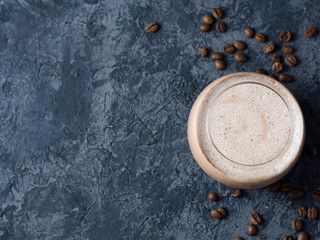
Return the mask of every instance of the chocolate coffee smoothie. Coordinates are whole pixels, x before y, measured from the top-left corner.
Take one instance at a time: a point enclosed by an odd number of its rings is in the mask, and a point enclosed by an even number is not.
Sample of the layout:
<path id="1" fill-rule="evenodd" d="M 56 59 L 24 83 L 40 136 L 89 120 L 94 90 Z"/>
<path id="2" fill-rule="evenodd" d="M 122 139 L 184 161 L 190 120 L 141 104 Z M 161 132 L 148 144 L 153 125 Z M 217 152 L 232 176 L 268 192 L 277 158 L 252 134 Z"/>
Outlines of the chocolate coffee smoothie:
<path id="1" fill-rule="evenodd" d="M 216 80 L 203 90 L 194 104 L 190 113 L 188 125 L 188 139 L 192 153 L 199 164 L 211 177 L 224 184 L 238 188 L 256 188 L 265 186 L 280 179 L 293 167 L 301 152 L 304 140 L 304 122 L 301 110 L 296 100 L 286 87 L 277 81 L 267 76 L 261 74 L 241 72 L 227 75 Z"/>

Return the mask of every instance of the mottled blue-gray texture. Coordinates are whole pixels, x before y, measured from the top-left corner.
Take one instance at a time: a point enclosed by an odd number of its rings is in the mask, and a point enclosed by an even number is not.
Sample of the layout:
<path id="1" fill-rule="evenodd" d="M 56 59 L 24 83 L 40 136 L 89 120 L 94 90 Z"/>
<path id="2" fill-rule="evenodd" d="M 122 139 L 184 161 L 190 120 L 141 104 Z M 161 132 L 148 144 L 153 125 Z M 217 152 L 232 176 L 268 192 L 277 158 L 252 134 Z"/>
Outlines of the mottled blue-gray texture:
<path id="1" fill-rule="evenodd" d="M 300 205 L 320 205 L 310 198 L 310 193 L 320 182 L 320 157 L 308 157 L 307 150 L 311 144 L 319 148 L 320 124 L 320 56 L 319 51 L 320 35 L 307 39 L 303 35 L 304 28 L 313 25 L 319 28 L 320 1 L 252 1 L 228 0 L 206 1 L 90 0 L 0 0 L 0 168 L 0 239 L 47 240 L 67 239 L 76 240 L 168 239 L 173 240 L 211 239 L 224 240 L 240 236 L 246 239 L 281 239 L 285 234 L 296 235 L 290 228 L 291 219 L 298 216 L 296 211 Z M 280 46 L 278 35 L 280 30 L 287 29 L 293 32 L 291 44 L 300 63 L 296 67 L 284 70 L 295 77 L 294 82 L 287 84 L 302 106 L 307 126 L 306 146 L 298 163 L 285 179 L 293 181 L 294 185 L 305 189 L 309 196 L 294 203 L 284 202 L 285 193 L 270 193 L 265 189 L 244 191 L 244 196 L 237 199 L 231 197 L 232 190 L 209 178 L 194 161 L 188 146 L 186 131 L 188 114 L 193 102 L 202 89 L 212 81 L 225 74 L 240 71 L 253 71 L 257 68 L 271 69 L 271 56 L 263 53 L 263 43 L 246 39 L 242 29 L 250 25 L 258 31 L 268 34 L 269 38 Z M 221 51 L 222 45 L 238 39 L 247 41 L 249 61 L 244 64 L 234 62 L 231 56 L 227 56 L 227 70 L 217 72 L 211 59 L 199 59 L 197 52 L 199 46 L 204 45 L 215 51 Z M 198 29 L 203 14 L 210 13 L 213 7 L 221 7 L 225 12 L 228 31 L 223 34 L 212 31 L 202 34 Z M 259 212 L 264 220 L 256 237 L 246 237 L 248 215 L 253 211 Z M 320 239 L 320 220 L 304 220 L 304 228 L 312 239 Z M 229 213 L 225 220 L 218 221 L 210 217 L 209 210 L 224 205 Z M 157 33 L 147 33 L 145 27 L 149 21 L 158 21 L 161 27 Z M 207 200 L 208 191 L 215 191 L 221 196 L 218 202 L 212 203 Z"/>

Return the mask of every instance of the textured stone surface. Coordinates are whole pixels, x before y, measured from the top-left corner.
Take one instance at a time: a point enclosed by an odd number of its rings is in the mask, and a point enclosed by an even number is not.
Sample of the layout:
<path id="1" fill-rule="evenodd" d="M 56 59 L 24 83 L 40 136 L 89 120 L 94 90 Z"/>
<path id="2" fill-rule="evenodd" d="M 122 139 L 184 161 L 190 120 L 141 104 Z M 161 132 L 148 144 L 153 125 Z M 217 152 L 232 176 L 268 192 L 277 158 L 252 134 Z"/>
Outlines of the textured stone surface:
<path id="1" fill-rule="evenodd" d="M 231 197 L 232 190 L 210 179 L 195 162 L 188 147 L 186 131 L 188 113 L 196 97 L 205 86 L 221 75 L 238 71 L 253 71 L 257 68 L 271 69 L 271 55 L 262 54 L 264 44 L 244 38 L 243 29 L 249 25 L 266 34 L 279 45 L 278 35 L 280 30 L 287 29 L 293 32 L 292 44 L 300 64 L 285 71 L 295 76 L 295 81 L 287 85 L 301 104 L 306 120 L 307 130 L 306 147 L 297 165 L 285 178 L 293 181 L 295 186 L 304 188 L 308 193 L 319 183 L 320 165 L 319 157 L 307 157 L 307 147 L 314 144 L 319 148 L 320 124 L 319 35 L 307 40 L 303 36 L 304 28 L 313 25 L 319 28 L 319 1 L 286 1 L 280 6 L 278 0 L 266 1 L 194 1 L 72 0 L 68 1 L 58 0 L 1 0 L 0 5 L 0 192 L 1 212 L 0 219 L 0 239 L 172 239 L 233 239 L 237 234 L 247 239 L 246 232 L 250 212 L 255 211 L 261 214 L 263 222 L 259 227 L 258 239 L 282 239 L 284 234 L 296 235 L 290 228 L 291 219 L 298 216 L 298 206 L 320 205 L 308 197 L 293 203 L 284 202 L 285 194 L 279 192 L 271 194 L 264 189 L 245 191 L 243 197 L 236 199 Z M 222 45 L 237 39 L 247 41 L 249 60 L 246 64 L 235 63 L 231 55 L 227 57 L 228 69 L 220 72 L 215 69 L 211 60 L 197 58 L 197 47 L 204 45 L 216 51 L 222 50 Z M 223 8 L 228 31 L 222 35 L 216 32 L 202 33 L 198 30 L 202 15 L 219 6 Z M 305 220 L 305 230 L 314 240 L 320 236 L 320 222 Z M 220 206 L 227 206 L 228 218 L 219 221 L 210 217 L 209 210 Z M 159 32 L 146 34 L 145 27 L 150 20 L 160 22 Z M 207 201 L 208 191 L 217 191 L 221 197 L 217 203 Z"/>

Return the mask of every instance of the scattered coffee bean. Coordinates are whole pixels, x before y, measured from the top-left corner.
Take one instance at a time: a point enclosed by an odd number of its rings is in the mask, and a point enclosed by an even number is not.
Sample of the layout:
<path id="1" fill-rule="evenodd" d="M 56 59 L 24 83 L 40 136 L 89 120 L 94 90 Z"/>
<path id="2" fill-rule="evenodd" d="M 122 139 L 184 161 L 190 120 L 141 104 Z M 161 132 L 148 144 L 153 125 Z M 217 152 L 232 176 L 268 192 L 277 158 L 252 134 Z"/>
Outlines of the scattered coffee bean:
<path id="1" fill-rule="evenodd" d="M 272 57 L 272 61 L 275 62 L 281 62 L 281 56 L 277 54 L 274 54 Z"/>
<path id="2" fill-rule="evenodd" d="M 255 35 L 255 39 L 260 42 L 265 42 L 267 39 L 266 35 L 262 33 L 256 33 Z"/>
<path id="3" fill-rule="evenodd" d="M 320 201 L 320 190 L 316 190 L 312 192 L 311 195 L 314 200 L 319 201 Z"/>
<path id="4" fill-rule="evenodd" d="M 282 239 L 285 240 L 292 240 L 294 239 L 290 236 L 286 236 Z"/>
<path id="5" fill-rule="evenodd" d="M 285 42 L 287 42 L 291 40 L 291 33 L 289 31 L 285 30 L 283 30 L 282 32 L 281 30 L 279 37 L 280 41 Z"/>
<path id="6" fill-rule="evenodd" d="M 224 61 L 219 59 L 220 60 L 215 60 L 215 66 L 218 70 L 222 70 L 226 68 L 226 65 Z"/>
<path id="7" fill-rule="evenodd" d="M 253 28 L 249 27 L 248 27 L 244 29 L 244 33 L 246 36 L 246 37 L 250 39 L 254 37 L 255 35 L 255 30 Z"/>
<path id="8" fill-rule="evenodd" d="M 261 223 L 261 218 L 258 213 L 254 212 L 250 214 L 249 218 L 252 224 L 257 225 Z"/>
<path id="9" fill-rule="evenodd" d="M 270 73 L 271 74 L 268 74 L 269 77 L 275 79 L 276 79 L 276 76 Z"/>
<path id="10" fill-rule="evenodd" d="M 227 28 L 227 27 L 225 23 L 220 21 L 221 22 L 217 22 L 216 26 L 216 30 L 221 33 L 225 32 Z"/>
<path id="11" fill-rule="evenodd" d="M 306 218 L 307 216 L 307 208 L 303 206 L 300 206 L 298 212 L 299 212 L 299 216 L 302 218 Z"/>
<path id="12" fill-rule="evenodd" d="M 308 27 L 304 32 L 305 37 L 309 38 L 314 36 L 316 32 L 316 28 L 311 26 L 312 27 Z"/>
<path id="13" fill-rule="evenodd" d="M 208 198 L 209 200 L 215 202 L 213 201 L 217 201 L 218 197 L 218 196 L 215 192 L 211 192 L 208 194 Z"/>
<path id="14" fill-rule="evenodd" d="M 315 146 L 311 146 L 308 151 L 309 155 L 309 156 L 314 157 L 317 155 L 317 148 Z"/>
<path id="15" fill-rule="evenodd" d="M 227 213 L 225 208 L 223 207 L 218 207 L 217 211 L 219 211 L 220 212 L 222 217 L 226 217 Z"/>
<path id="16" fill-rule="evenodd" d="M 236 53 L 234 56 L 235 61 L 241 63 L 243 63 L 247 61 L 247 55 L 243 53 Z"/>
<path id="17" fill-rule="evenodd" d="M 320 190 L 320 186 L 319 184 L 316 188 L 316 190 Z"/>
<path id="18" fill-rule="evenodd" d="M 210 25 L 206 23 L 202 23 L 204 24 L 201 24 L 199 28 L 201 32 L 208 32 L 210 29 Z"/>
<path id="19" fill-rule="evenodd" d="M 299 219 L 293 219 L 291 223 L 291 226 L 292 230 L 296 231 L 300 231 L 302 229 L 303 225 L 301 220 Z"/>
<path id="20" fill-rule="evenodd" d="M 234 47 L 238 50 L 245 50 L 247 47 L 246 43 L 242 41 L 236 40 L 233 45 L 234 45 Z"/>
<path id="21" fill-rule="evenodd" d="M 213 16 L 217 19 L 218 19 L 222 18 L 224 14 L 222 10 L 219 8 L 214 8 L 212 11 Z"/>
<path id="22" fill-rule="evenodd" d="M 297 64 L 297 60 L 294 56 L 290 54 L 290 55 L 285 56 L 285 63 L 289 66 L 291 67 L 296 65 Z"/>
<path id="23" fill-rule="evenodd" d="M 221 219 L 222 217 L 222 215 L 218 210 L 214 209 L 212 211 L 211 209 L 210 215 L 216 219 Z"/>
<path id="24" fill-rule="evenodd" d="M 304 232 L 300 232 L 297 237 L 297 240 L 308 240 L 308 234 Z"/>
<path id="25" fill-rule="evenodd" d="M 280 191 L 287 192 L 291 191 L 293 188 L 292 183 L 289 181 L 283 181 L 285 182 L 281 182 L 280 187 Z"/>
<path id="26" fill-rule="evenodd" d="M 295 190 L 290 190 L 292 191 L 288 192 L 287 198 L 286 196 L 286 201 L 293 201 L 301 198 L 304 197 L 305 193 L 303 190 L 299 189 L 293 189 Z M 320 199 L 320 196 L 319 197 Z"/>
<path id="27" fill-rule="evenodd" d="M 147 26 L 146 28 L 147 32 L 154 32 L 158 30 L 159 26 L 156 22 L 150 22 Z"/>
<path id="28" fill-rule="evenodd" d="M 282 52 L 286 54 L 289 54 L 293 52 L 293 48 L 291 46 L 287 45 L 283 45 L 282 48 Z"/>
<path id="29" fill-rule="evenodd" d="M 207 48 L 203 46 L 200 46 L 198 50 L 199 55 L 202 59 L 203 58 L 207 57 L 207 52 L 208 54 Z"/>
<path id="30" fill-rule="evenodd" d="M 275 62 L 272 66 L 272 71 L 276 73 L 278 73 L 282 71 L 283 69 L 283 65 L 281 63 L 277 62 Z"/>
<path id="31" fill-rule="evenodd" d="M 236 189 L 232 192 L 232 196 L 236 198 L 240 197 L 242 194 L 241 195 L 241 190 L 240 189 Z"/>
<path id="32" fill-rule="evenodd" d="M 275 48 L 275 44 L 272 42 L 270 42 L 266 44 L 264 48 L 264 53 L 269 53 L 273 52 Z"/>
<path id="33" fill-rule="evenodd" d="M 240 237 L 236 237 L 235 240 L 242 240 L 244 239 Z"/>
<path id="34" fill-rule="evenodd" d="M 202 18 L 203 22 L 207 24 L 213 24 L 215 20 L 213 16 L 209 14 L 205 14 Z"/>
<path id="35" fill-rule="evenodd" d="M 278 76 L 278 80 L 282 82 L 288 82 L 292 81 L 292 77 L 288 74 L 284 73 L 282 73 Z"/>
<path id="36" fill-rule="evenodd" d="M 255 70 L 257 71 L 255 72 L 262 74 L 267 75 L 267 71 L 263 69 L 259 68 Z M 273 184 L 269 185 L 268 187 L 272 185 Z M 269 189 L 268 188 L 268 190 L 269 190 Z"/>
<path id="37" fill-rule="evenodd" d="M 307 213 L 308 219 L 313 220 L 317 218 L 317 208 L 313 206 L 311 206 L 310 208 L 309 206 Z"/>
<path id="38" fill-rule="evenodd" d="M 211 54 L 211 58 L 215 60 L 219 60 L 224 58 L 224 55 L 222 53 L 218 52 L 214 52 Z"/>
<path id="39" fill-rule="evenodd" d="M 256 225 L 252 224 L 248 225 L 248 235 L 253 236 L 257 234 L 258 229 Z"/>
<path id="40" fill-rule="evenodd" d="M 223 50 L 224 52 L 229 54 L 235 52 L 236 49 L 235 48 L 232 43 L 228 43 L 223 46 Z"/>

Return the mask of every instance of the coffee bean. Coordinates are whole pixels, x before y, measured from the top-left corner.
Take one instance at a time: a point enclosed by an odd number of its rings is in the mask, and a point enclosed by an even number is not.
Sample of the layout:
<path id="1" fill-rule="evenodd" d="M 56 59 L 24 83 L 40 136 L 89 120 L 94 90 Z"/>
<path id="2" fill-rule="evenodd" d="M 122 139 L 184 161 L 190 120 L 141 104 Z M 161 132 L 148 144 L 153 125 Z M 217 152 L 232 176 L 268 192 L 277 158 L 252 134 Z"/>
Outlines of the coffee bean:
<path id="1" fill-rule="evenodd" d="M 292 230 L 296 231 L 300 231 L 302 228 L 303 227 L 302 222 L 300 219 L 293 219 L 291 223 L 291 226 Z"/>
<path id="2" fill-rule="evenodd" d="M 215 60 L 215 66 L 218 70 L 222 70 L 226 68 L 226 65 L 224 61 L 222 60 Z"/>
<path id="3" fill-rule="evenodd" d="M 212 11 L 213 16 L 218 19 L 222 18 L 224 14 L 222 10 L 219 8 L 214 8 Z"/>
<path id="4" fill-rule="evenodd" d="M 300 232 L 297 237 L 297 240 L 308 240 L 308 234 L 304 232 Z"/>
<path id="5" fill-rule="evenodd" d="M 285 182 L 281 182 L 280 187 L 280 191 L 287 192 L 291 191 L 293 188 L 292 183 L 289 181 L 283 181 Z"/>
<path id="6" fill-rule="evenodd" d="M 299 212 L 299 216 L 302 218 L 306 218 L 307 216 L 307 208 L 303 206 L 300 206 L 298 212 Z"/>
<path id="7" fill-rule="evenodd" d="M 254 37 L 255 35 L 255 30 L 253 28 L 249 27 L 248 27 L 244 29 L 244 34 L 245 34 L 248 39 L 249 37 L 249 39 Z"/>
<path id="8" fill-rule="evenodd" d="M 290 236 L 286 236 L 282 239 L 285 240 L 292 240 L 294 239 Z"/>
<path id="9" fill-rule="evenodd" d="M 261 223 L 261 218 L 258 213 L 254 212 L 252 212 L 249 217 L 250 220 L 252 224 L 257 225 Z"/>
<path id="10" fill-rule="evenodd" d="M 262 74 L 267 75 L 267 71 L 263 69 L 259 68 L 255 70 L 257 71 L 255 72 Z M 272 185 L 271 183 L 270 187 Z"/>
<path id="11" fill-rule="evenodd" d="M 309 156 L 314 157 L 317 155 L 317 148 L 315 146 L 311 146 L 308 151 L 309 155 Z"/>
<path id="12" fill-rule="evenodd" d="M 316 190 L 312 192 L 311 195 L 314 200 L 319 201 L 320 201 L 320 190 Z"/>
<path id="13" fill-rule="evenodd" d="M 320 186 L 319 184 L 316 188 L 316 190 L 319 190 L 320 192 Z"/>
<path id="14" fill-rule="evenodd" d="M 272 71 L 276 73 L 278 73 L 282 71 L 283 69 L 283 65 L 281 63 L 277 62 L 275 62 L 272 66 Z"/>
<path id="15" fill-rule="evenodd" d="M 203 58 L 207 57 L 207 52 L 208 54 L 207 48 L 203 46 L 200 46 L 198 50 L 199 55 L 202 59 Z"/>
<path id="16" fill-rule="evenodd" d="M 286 201 L 293 201 L 301 198 L 304 197 L 305 194 L 303 190 L 299 189 L 293 189 L 295 190 L 290 190 L 292 191 L 288 192 L 287 198 L 286 196 Z"/>
<path id="17" fill-rule="evenodd" d="M 282 82 L 288 82 L 292 81 L 292 77 L 288 74 L 284 73 L 282 73 L 278 76 L 278 80 Z"/>
<path id="18" fill-rule="evenodd" d="M 316 28 L 311 26 L 312 27 L 308 27 L 304 32 L 305 37 L 309 38 L 314 36 L 316 32 Z"/>
<path id="19" fill-rule="evenodd" d="M 272 57 L 272 61 L 275 62 L 281 62 L 281 56 L 277 54 L 274 54 Z"/>
<path id="20" fill-rule="evenodd" d="M 317 218 L 317 208 L 313 206 L 311 206 L 310 208 L 309 206 L 307 213 L 308 219 L 313 220 Z"/>
<path id="21" fill-rule="evenodd" d="M 265 45 L 264 49 L 264 53 L 269 53 L 273 52 L 275 48 L 275 44 L 273 42 L 269 42 L 269 43 Z"/>
<path id="22" fill-rule="evenodd" d="M 242 41 L 236 40 L 233 45 L 234 45 L 234 47 L 238 50 L 245 50 L 247 47 L 246 43 Z"/>
<path id="23" fill-rule="evenodd" d="M 279 37 L 280 41 L 285 42 L 286 42 L 290 41 L 291 37 L 291 33 L 289 31 L 285 30 L 283 30 L 282 32 L 281 30 Z"/>
<path id="24" fill-rule="evenodd" d="M 223 22 L 217 22 L 216 26 L 216 30 L 221 33 L 225 32 L 227 29 L 227 27 L 225 23 Z"/>
<path id="25" fill-rule="evenodd" d="M 257 234 L 258 228 L 255 226 L 257 225 L 251 224 L 249 225 L 248 226 L 248 235 L 253 236 Z"/>
<path id="26" fill-rule="evenodd" d="M 211 209 L 210 215 L 216 219 L 221 219 L 222 217 L 222 215 L 218 210 L 214 209 L 212 211 Z"/>
<path id="27" fill-rule="evenodd" d="M 297 64 L 297 60 L 294 56 L 290 54 L 290 55 L 285 56 L 285 63 L 289 66 L 291 67 L 296 65 Z"/>
<path id="28" fill-rule="evenodd" d="M 221 215 L 223 218 L 226 217 L 227 213 L 225 208 L 223 207 L 218 207 L 217 210 L 218 211 L 222 214 Z"/>
<path id="29" fill-rule="evenodd" d="M 241 190 L 240 189 L 236 189 L 232 192 L 232 196 L 236 198 L 240 197 L 242 194 L 241 195 Z"/>
<path id="30" fill-rule="evenodd" d="M 236 53 L 234 56 L 235 61 L 241 63 L 243 63 L 247 61 L 247 55 L 243 53 Z"/>
<path id="31" fill-rule="evenodd" d="M 232 43 L 228 43 L 223 46 L 223 50 L 224 52 L 229 54 L 235 52 L 236 49 L 235 48 Z"/>
<path id="32" fill-rule="evenodd" d="M 282 48 L 282 52 L 286 54 L 289 54 L 293 52 L 293 48 L 291 46 L 287 45 L 283 45 Z"/>
<path id="33" fill-rule="evenodd" d="M 268 74 L 269 77 L 275 79 L 276 79 L 276 76 L 270 73 L 271 74 Z"/>
<path id="34" fill-rule="evenodd" d="M 150 22 L 146 27 L 147 32 L 154 32 L 158 30 L 159 26 L 156 22 Z"/>
<path id="35" fill-rule="evenodd" d="M 202 18 L 203 22 L 207 24 L 213 24 L 215 20 L 213 16 L 209 14 L 205 14 Z"/>
<path id="36" fill-rule="evenodd" d="M 267 39 L 266 35 L 262 33 L 256 33 L 255 35 L 255 39 L 260 42 L 265 42 Z"/>
<path id="37" fill-rule="evenodd" d="M 240 237 L 236 237 L 235 240 L 242 240 L 244 239 Z"/>
<path id="38" fill-rule="evenodd" d="M 208 197 L 209 200 L 213 202 L 217 201 L 218 197 L 218 195 L 214 192 L 209 192 Z"/>
<path id="39" fill-rule="evenodd" d="M 224 55 L 222 53 L 218 52 L 214 52 L 211 54 L 211 58 L 215 60 L 223 59 L 224 57 Z"/>
<path id="40" fill-rule="evenodd" d="M 206 23 L 202 23 L 204 24 L 201 24 L 199 28 L 201 32 L 208 32 L 210 29 L 210 25 Z"/>

